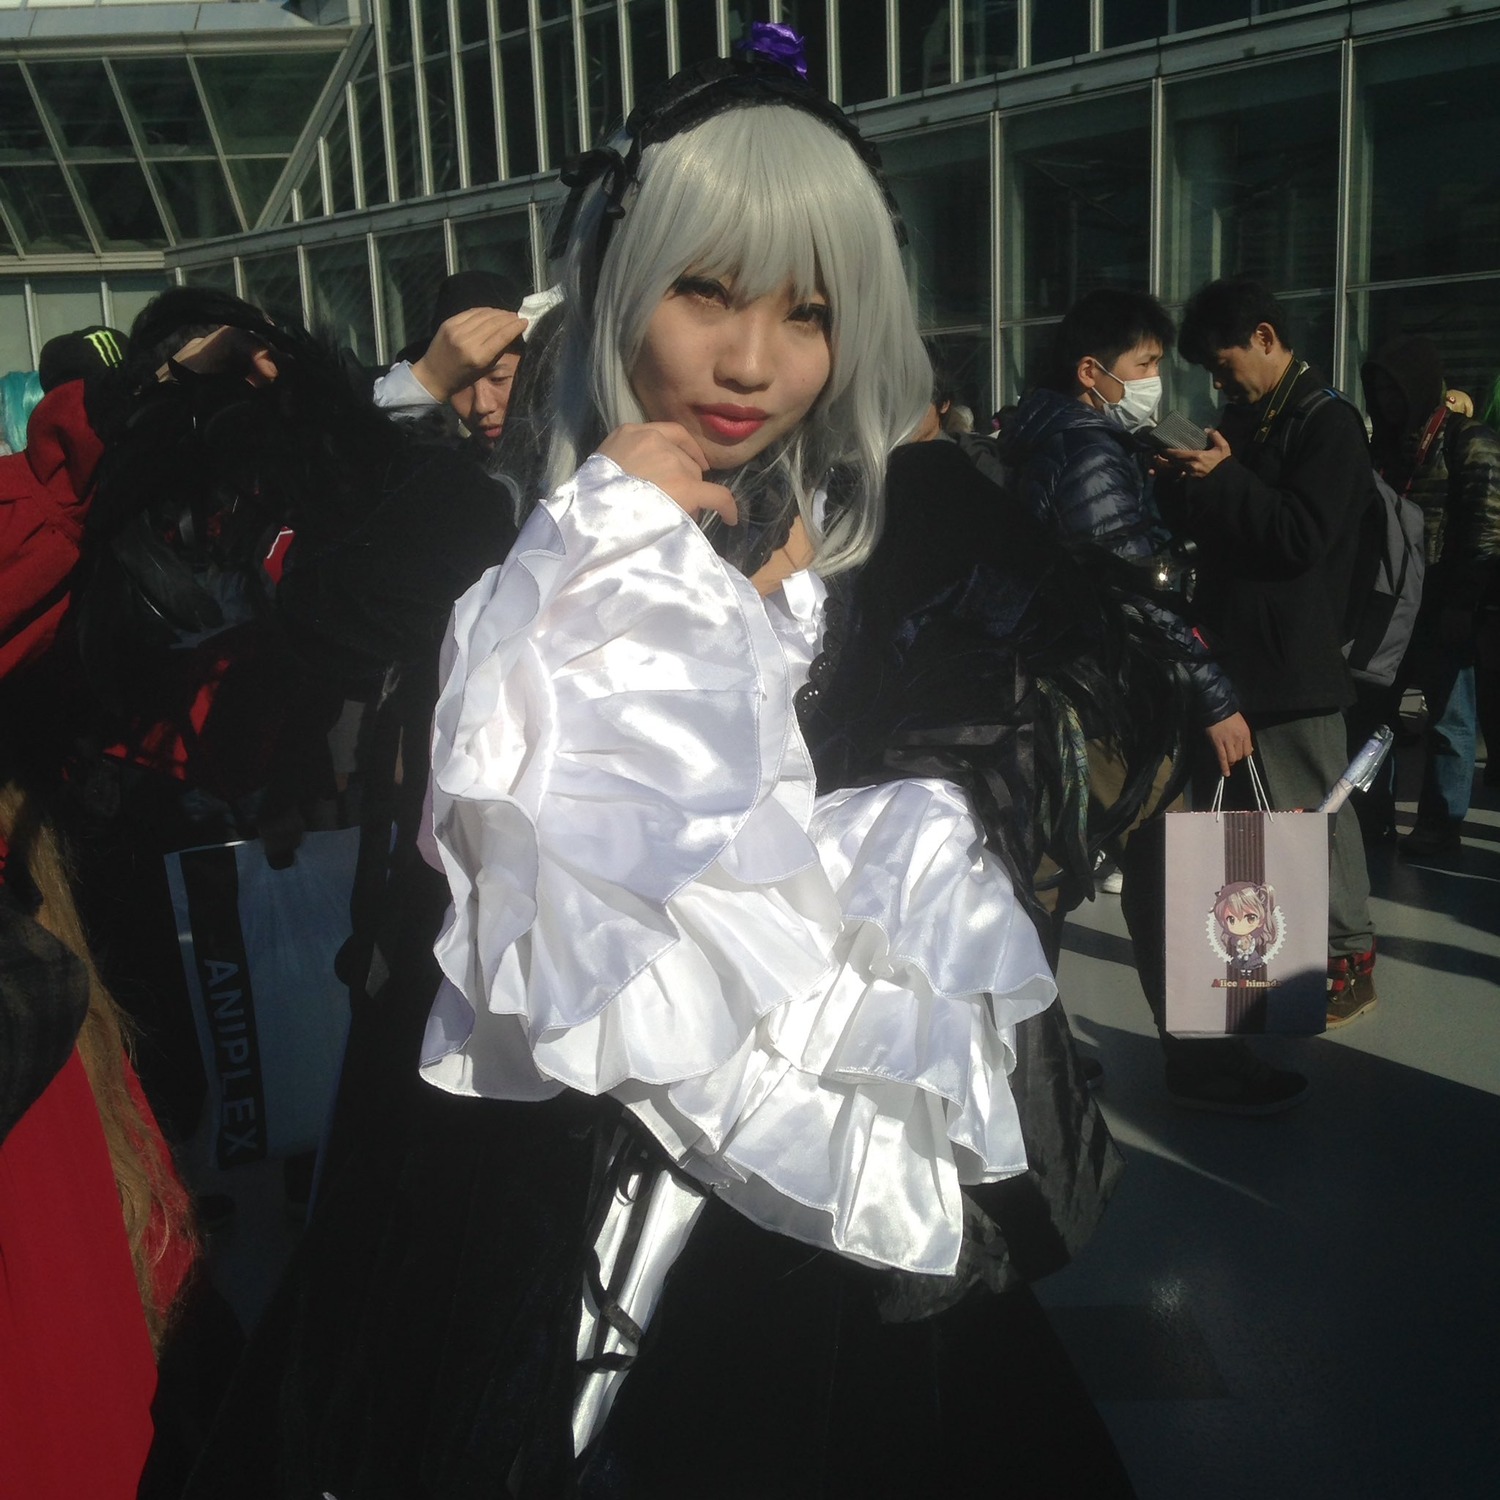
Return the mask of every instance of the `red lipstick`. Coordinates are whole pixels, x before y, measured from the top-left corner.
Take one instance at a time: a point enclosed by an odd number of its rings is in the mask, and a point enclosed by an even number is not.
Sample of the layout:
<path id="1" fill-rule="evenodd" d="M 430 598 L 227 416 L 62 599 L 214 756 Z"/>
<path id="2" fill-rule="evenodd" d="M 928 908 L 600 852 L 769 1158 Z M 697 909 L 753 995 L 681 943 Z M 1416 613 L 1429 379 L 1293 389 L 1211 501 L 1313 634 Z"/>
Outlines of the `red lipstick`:
<path id="1" fill-rule="evenodd" d="M 716 404 L 696 407 L 696 413 L 705 431 L 720 442 L 731 445 L 741 442 L 752 436 L 768 419 L 769 414 L 758 408 L 727 404 Z"/>

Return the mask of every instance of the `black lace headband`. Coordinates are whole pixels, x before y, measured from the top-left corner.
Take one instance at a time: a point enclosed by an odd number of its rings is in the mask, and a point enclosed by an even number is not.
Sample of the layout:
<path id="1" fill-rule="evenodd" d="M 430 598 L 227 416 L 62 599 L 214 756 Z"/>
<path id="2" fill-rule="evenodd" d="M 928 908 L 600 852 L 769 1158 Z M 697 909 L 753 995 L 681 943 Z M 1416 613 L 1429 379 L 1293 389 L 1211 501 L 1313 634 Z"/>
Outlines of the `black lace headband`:
<path id="1" fill-rule="evenodd" d="M 837 105 L 822 96 L 806 82 L 801 39 L 787 26 L 755 22 L 750 42 L 738 45 L 734 57 L 714 60 L 683 69 L 633 111 L 624 125 L 628 142 L 624 154 L 612 146 L 597 147 L 570 160 L 561 175 L 570 190 L 549 250 L 554 259 L 562 258 L 587 190 L 598 181 L 606 201 L 585 273 L 590 296 L 615 223 L 625 216 L 625 194 L 638 177 L 644 148 L 667 140 L 730 108 L 774 104 L 792 105 L 822 121 L 846 140 L 865 164 L 884 197 L 899 245 L 908 243 L 903 221 L 884 177 L 878 152 Z"/>

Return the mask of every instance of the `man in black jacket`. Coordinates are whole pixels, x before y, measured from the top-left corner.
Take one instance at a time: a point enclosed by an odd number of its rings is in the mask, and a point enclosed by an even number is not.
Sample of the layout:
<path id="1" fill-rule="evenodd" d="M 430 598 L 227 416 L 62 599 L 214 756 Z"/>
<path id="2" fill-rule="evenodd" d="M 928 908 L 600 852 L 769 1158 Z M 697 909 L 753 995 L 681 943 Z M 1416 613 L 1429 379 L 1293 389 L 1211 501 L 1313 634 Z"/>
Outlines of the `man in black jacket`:
<path id="1" fill-rule="evenodd" d="M 1232 680 L 1251 726 L 1270 803 L 1281 809 L 1316 808 L 1348 762 L 1343 710 L 1354 701 L 1353 685 L 1341 648 L 1361 519 L 1371 500 L 1371 464 L 1362 422 L 1348 402 L 1326 400 L 1304 413 L 1298 408 L 1327 382 L 1292 352 L 1284 313 L 1269 290 L 1251 280 L 1219 280 L 1200 288 L 1185 309 L 1179 344 L 1185 357 L 1209 371 L 1227 403 L 1208 450 L 1170 454 L 1174 475 L 1160 490 L 1175 527 L 1198 542 L 1199 584 L 1196 599 L 1203 626 Z M 1350 1020 L 1375 1005 L 1374 941 L 1363 847 L 1355 811 L 1347 802 L 1333 820 L 1329 925 L 1331 1026 Z M 1237 805 L 1248 805 L 1248 778 L 1236 778 Z M 1211 786 L 1218 768 L 1199 780 Z"/>
<path id="2" fill-rule="evenodd" d="M 1135 434 L 1156 420 L 1160 397 L 1159 364 L 1176 336 L 1171 318 L 1154 297 L 1125 289 L 1098 288 L 1074 303 L 1057 329 L 1048 376 L 1025 396 L 1003 435 L 1004 453 L 1018 466 L 1017 494 L 1026 508 L 1065 539 L 1093 542 L 1142 569 L 1137 607 L 1195 660 L 1188 667 L 1194 717 L 1206 740 L 1200 750 L 1226 775 L 1252 751 L 1251 733 L 1229 679 L 1185 621 L 1151 596 L 1149 565 L 1155 549 L 1142 446 Z M 1270 1068 L 1239 1042 L 1174 1038 L 1165 1032 L 1163 969 L 1153 956 L 1163 934 L 1161 829 L 1148 823 L 1119 835 L 1121 909 L 1132 937 L 1143 990 L 1156 1018 L 1164 1049 L 1168 1093 L 1189 1107 L 1241 1114 L 1270 1114 L 1298 1103 L 1307 1089 L 1301 1074 Z M 1110 805 L 1121 790 L 1124 768 L 1118 756 L 1098 740 L 1088 742 L 1091 799 L 1099 809 Z M 1144 813 L 1161 813 L 1161 792 L 1171 780 L 1172 764 L 1164 762 Z"/>
<path id="3" fill-rule="evenodd" d="M 1423 773 L 1415 830 L 1400 844 L 1403 856 L 1421 858 L 1457 851 L 1470 802 L 1476 755 L 1477 717 L 1475 662 L 1480 604 L 1500 572 L 1500 436 L 1483 424 L 1448 408 L 1441 354 L 1431 339 L 1418 335 L 1392 340 L 1362 367 L 1362 380 L 1373 425 L 1372 450 L 1377 467 L 1394 487 L 1420 504 L 1424 513 L 1427 565 L 1420 614 L 1396 687 L 1373 705 L 1390 718 L 1406 682 L 1421 687 L 1428 710 Z M 1377 832 L 1393 829 L 1395 811 L 1388 777 L 1375 808 Z"/>

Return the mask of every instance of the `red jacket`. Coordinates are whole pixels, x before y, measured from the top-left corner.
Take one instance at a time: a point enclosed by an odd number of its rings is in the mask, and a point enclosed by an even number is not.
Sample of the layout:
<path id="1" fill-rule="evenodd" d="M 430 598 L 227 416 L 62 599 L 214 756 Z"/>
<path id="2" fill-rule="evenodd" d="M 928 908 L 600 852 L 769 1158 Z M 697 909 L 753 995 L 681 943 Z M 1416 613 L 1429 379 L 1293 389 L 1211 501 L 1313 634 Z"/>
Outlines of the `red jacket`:
<path id="1" fill-rule="evenodd" d="M 0 457 L 0 679 L 40 658 L 51 646 L 70 603 L 72 577 L 80 552 L 84 525 L 93 498 L 95 477 L 104 446 L 85 415 L 83 381 L 71 381 L 52 390 L 35 409 L 29 422 L 27 448 L 23 453 Z"/>

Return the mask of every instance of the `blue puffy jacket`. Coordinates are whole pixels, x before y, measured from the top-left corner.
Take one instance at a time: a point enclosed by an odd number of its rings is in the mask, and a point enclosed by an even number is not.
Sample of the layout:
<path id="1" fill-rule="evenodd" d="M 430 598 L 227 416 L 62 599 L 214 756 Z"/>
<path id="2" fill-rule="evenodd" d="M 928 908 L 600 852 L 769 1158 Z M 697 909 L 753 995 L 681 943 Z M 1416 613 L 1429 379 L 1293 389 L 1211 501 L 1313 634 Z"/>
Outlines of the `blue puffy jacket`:
<path id="1" fill-rule="evenodd" d="M 1017 496 L 1030 510 L 1067 538 L 1090 541 L 1123 558 L 1144 563 L 1157 550 L 1151 517 L 1145 502 L 1146 478 L 1130 438 L 1105 416 L 1072 397 L 1042 388 L 1029 392 L 1005 427 L 1002 439 L 1007 457 L 1017 466 Z M 1207 659 L 1202 641 L 1181 618 L 1142 591 L 1140 609 L 1201 659 L 1189 666 L 1200 723 L 1205 727 L 1236 713 L 1240 707 L 1228 678 L 1217 664 Z"/>

